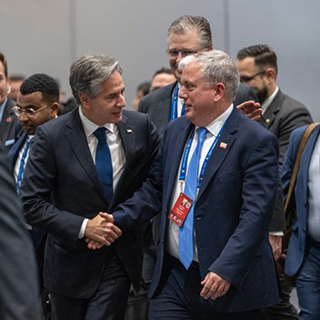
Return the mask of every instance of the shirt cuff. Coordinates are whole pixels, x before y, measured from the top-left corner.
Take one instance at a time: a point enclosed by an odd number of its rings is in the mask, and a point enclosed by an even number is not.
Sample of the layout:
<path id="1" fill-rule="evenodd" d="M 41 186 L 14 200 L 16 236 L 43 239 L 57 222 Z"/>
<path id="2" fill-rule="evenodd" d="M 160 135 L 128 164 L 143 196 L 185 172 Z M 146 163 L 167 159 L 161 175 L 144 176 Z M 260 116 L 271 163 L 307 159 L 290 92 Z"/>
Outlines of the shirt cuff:
<path id="1" fill-rule="evenodd" d="M 85 218 L 83 221 L 80 231 L 78 235 L 78 239 L 82 239 L 84 236 L 86 227 L 89 219 Z"/>
<path id="2" fill-rule="evenodd" d="M 284 232 L 283 231 L 280 231 L 276 232 L 269 232 L 269 235 L 278 236 L 283 236 L 284 234 Z"/>

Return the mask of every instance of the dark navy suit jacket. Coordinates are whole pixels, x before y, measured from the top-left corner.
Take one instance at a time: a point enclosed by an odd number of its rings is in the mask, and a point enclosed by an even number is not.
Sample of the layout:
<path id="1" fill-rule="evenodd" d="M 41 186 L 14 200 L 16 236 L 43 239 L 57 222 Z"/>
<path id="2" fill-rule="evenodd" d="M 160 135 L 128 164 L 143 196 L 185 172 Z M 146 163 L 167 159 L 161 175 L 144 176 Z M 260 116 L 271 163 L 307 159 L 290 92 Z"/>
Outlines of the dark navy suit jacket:
<path id="1" fill-rule="evenodd" d="M 320 132 L 320 127 L 318 126 L 313 130 L 302 155 L 301 160 L 300 168 L 298 172 L 296 184 L 294 191 L 294 194 L 296 206 L 296 212 L 297 216 L 295 221 L 292 226 L 292 231 L 288 249 L 284 272 L 290 276 L 295 276 L 301 267 L 305 255 L 307 235 L 308 200 L 308 177 L 309 167 L 314 147 Z M 284 162 L 282 170 L 283 191 L 286 199 L 294 165 L 294 163 L 298 150 L 300 141 L 307 126 L 304 126 L 293 131 L 291 135 L 288 150 Z"/>
<path id="2" fill-rule="evenodd" d="M 200 271 L 202 280 L 209 271 L 217 273 L 232 284 L 228 293 L 223 297 L 211 302 L 215 309 L 222 312 L 237 312 L 264 307 L 277 303 L 279 298 L 275 267 L 271 248 L 268 241 L 268 229 L 275 203 L 278 178 L 278 145 L 276 137 L 257 123 L 250 120 L 234 108 L 208 162 L 195 206 L 194 217 Z M 157 250 L 158 258 L 154 275 L 150 290 L 150 298 L 154 295 L 159 283 L 164 259 L 168 218 L 171 198 L 185 144 L 195 126 L 184 117 L 180 117 L 169 125 L 163 136 L 160 152 L 151 170 L 149 178 L 140 191 L 135 193 L 134 197 L 118 207 L 114 214 L 115 223 L 123 230 L 131 229 L 151 216 L 161 210 L 161 219 L 160 236 Z M 226 149 L 219 147 L 221 142 L 228 144 Z"/>
<path id="3" fill-rule="evenodd" d="M 126 158 L 126 165 L 110 203 L 105 199 L 103 190 L 90 152 L 77 108 L 73 111 L 50 121 L 38 127 L 27 165 L 21 189 L 21 196 L 24 206 L 28 223 L 43 230 L 48 233 L 46 244 L 44 274 L 45 286 L 51 291 L 67 296 L 77 298 L 89 298 L 95 292 L 100 281 L 106 260 L 106 251 L 111 249 L 106 247 L 96 251 L 88 249 L 84 239 L 77 239 L 84 218 L 92 219 L 100 212 L 113 212 L 115 207 L 130 197 L 142 184 L 157 153 L 159 137 L 156 129 L 147 116 L 136 112 L 128 111 L 123 111 L 123 118 L 118 127 Z M 139 288 L 142 265 L 142 238 L 141 227 L 136 230 L 124 233 L 112 246 L 122 262 L 135 288 Z"/>

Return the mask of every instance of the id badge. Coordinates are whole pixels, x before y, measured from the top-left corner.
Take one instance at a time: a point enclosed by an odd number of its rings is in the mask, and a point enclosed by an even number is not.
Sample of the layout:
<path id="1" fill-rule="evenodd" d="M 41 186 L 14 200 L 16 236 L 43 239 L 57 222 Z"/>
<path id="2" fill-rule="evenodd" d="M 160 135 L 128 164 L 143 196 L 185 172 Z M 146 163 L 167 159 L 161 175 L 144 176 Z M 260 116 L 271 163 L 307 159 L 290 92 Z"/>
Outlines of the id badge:
<path id="1" fill-rule="evenodd" d="M 182 226 L 185 220 L 185 219 L 188 214 L 193 202 L 192 199 L 191 199 L 181 192 L 172 210 L 169 215 L 168 218 L 180 227 Z"/>

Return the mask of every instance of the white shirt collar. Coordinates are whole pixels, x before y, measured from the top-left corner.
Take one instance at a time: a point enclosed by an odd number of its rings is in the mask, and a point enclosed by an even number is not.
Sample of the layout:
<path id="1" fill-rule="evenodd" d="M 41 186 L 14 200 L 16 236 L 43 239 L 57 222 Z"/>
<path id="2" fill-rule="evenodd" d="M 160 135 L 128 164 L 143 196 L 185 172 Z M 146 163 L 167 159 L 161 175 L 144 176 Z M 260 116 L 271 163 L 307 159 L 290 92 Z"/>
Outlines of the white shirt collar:
<path id="1" fill-rule="evenodd" d="M 222 127 L 229 116 L 232 112 L 233 108 L 233 104 L 231 104 L 226 111 L 219 116 L 219 117 L 215 119 L 210 123 L 206 126 L 207 130 L 214 136 L 216 137 L 219 133 Z M 197 126 L 196 129 L 198 128 Z"/>
<path id="2" fill-rule="evenodd" d="M 278 85 L 275 90 L 264 102 L 261 106 L 262 110 L 263 110 L 262 114 L 264 114 L 267 109 L 274 99 L 279 90 L 279 89 Z"/>
<path id="3" fill-rule="evenodd" d="M 79 105 L 79 113 L 80 117 L 84 130 L 86 137 L 89 138 L 99 126 L 91 121 L 83 114 L 81 105 L 80 107 Z M 114 133 L 115 133 L 116 129 L 116 125 L 112 123 L 106 123 L 106 124 L 102 126 L 105 127 L 109 132 Z"/>

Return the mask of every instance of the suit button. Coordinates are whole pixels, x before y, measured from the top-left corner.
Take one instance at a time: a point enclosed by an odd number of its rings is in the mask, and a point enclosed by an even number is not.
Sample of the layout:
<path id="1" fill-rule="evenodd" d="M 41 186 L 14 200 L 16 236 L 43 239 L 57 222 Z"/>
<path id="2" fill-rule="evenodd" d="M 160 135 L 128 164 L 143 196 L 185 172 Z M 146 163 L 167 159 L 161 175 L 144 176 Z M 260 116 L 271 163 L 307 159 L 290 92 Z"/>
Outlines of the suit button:
<path id="1" fill-rule="evenodd" d="M 306 228 L 303 228 L 303 232 L 306 232 Z"/>

